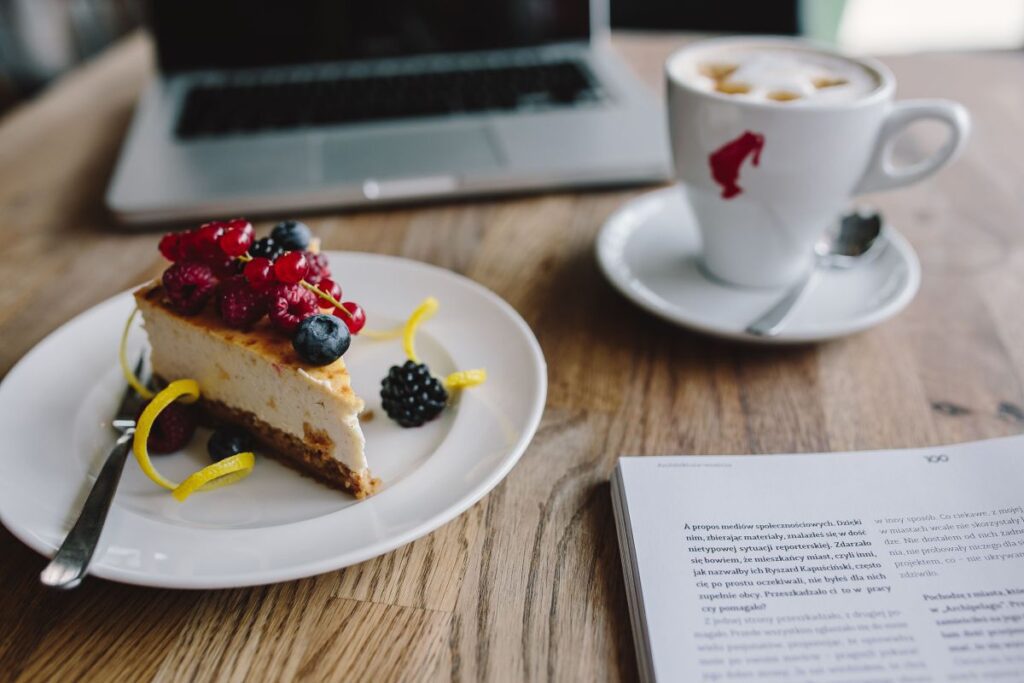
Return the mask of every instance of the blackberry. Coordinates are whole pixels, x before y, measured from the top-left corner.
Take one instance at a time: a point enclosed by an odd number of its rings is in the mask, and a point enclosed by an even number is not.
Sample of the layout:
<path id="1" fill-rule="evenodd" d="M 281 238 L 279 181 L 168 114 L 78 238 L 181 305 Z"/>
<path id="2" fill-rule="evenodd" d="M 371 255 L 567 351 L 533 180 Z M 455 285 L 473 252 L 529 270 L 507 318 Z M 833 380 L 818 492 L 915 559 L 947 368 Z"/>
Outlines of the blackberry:
<path id="1" fill-rule="evenodd" d="M 428 367 L 424 364 L 418 364 L 410 360 L 402 366 L 392 366 L 387 376 L 382 380 L 381 389 L 382 406 L 389 417 L 403 427 L 418 427 L 440 415 L 447 403 L 448 394 L 441 382 L 430 374 Z"/>
<path id="2" fill-rule="evenodd" d="M 264 237 L 254 242 L 248 252 L 251 257 L 255 258 L 260 257 L 274 261 L 288 250 L 280 245 L 271 237 Z"/>

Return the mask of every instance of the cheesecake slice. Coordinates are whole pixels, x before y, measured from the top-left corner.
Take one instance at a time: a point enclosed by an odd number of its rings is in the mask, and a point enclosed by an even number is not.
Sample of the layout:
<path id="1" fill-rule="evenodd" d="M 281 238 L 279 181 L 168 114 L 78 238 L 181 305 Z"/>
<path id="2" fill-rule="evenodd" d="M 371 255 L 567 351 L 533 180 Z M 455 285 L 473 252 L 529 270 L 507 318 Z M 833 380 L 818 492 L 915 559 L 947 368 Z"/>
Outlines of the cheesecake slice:
<path id="1" fill-rule="evenodd" d="M 301 361 L 288 338 L 271 328 L 266 319 L 249 330 L 228 329 L 209 307 L 194 317 L 181 315 L 171 308 L 160 283 L 152 283 L 134 292 L 151 346 L 151 361 L 154 374 L 167 382 L 182 378 L 195 379 L 201 388 L 200 408 L 214 423 L 235 425 L 249 431 L 266 449 L 266 454 L 328 486 L 349 491 L 360 499 L 375 492 L 381 483 L 370 474 L 364 453 L 365 442 L 358 419 L 365 403 L 353 391 L 346 365 L 341 358 L 326 366 L 312 366 Z"/>

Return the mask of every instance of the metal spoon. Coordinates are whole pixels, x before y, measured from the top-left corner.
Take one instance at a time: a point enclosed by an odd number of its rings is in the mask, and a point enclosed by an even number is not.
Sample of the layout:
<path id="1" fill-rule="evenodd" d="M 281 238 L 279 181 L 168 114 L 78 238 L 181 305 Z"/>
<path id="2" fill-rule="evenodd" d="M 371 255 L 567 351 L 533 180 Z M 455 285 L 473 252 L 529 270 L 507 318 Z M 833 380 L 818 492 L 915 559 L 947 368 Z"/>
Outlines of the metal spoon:
<path id="1" fill-rule="evenodd" d="M 798 303 L 822 270 L 843 270 L 871 261 L 884 250 L 885 240 L 882 231 L 882 217 L 876 212 L 858 212 L 846 215 L 814 244 L 814 264 L 802 278 L 790 288 L 776 304 L 748 326 L 746 332 L 753 335 L 768 337 L 775 336 L 779 333 Z"/>

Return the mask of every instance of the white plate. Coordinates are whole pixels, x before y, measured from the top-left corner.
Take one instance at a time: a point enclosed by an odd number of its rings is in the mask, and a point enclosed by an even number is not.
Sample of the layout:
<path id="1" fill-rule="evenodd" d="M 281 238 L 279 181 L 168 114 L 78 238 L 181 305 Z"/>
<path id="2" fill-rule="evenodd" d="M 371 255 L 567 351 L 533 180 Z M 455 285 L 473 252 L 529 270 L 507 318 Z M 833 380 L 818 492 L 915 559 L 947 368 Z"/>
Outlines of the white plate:
<path id="1" fill-rule="evenodd" d="M 849 270 L 824 272 L 798 305 L 789 321 L 777 337 L 759 337 L 746 333 L 744 329 L 782 296 L 782 290 L 741 288 L 725 285 L 706 276 L 699 264 L 700 238 L 692 212 L 678 186 L 647 193 L 625 204 L 606 221 L 597 243 L 597 258 L 604 273 L 619 291 L 639 306 L 674 323 L 712 335 L 757 343 L 794 343 L 824 340 L 859 332 L 891 318 L 911 302 L 920 284 L 920 264 L 910 244 L 890 226 L 884 226 L 888 242 L 884 251 L 868 263 Z"/>
<path id="2" fill-rule="evenodd" d="M 501 481 L 518 460 L 536 431 L 545 404 L 547 380 L 543 354 L 529 327 L 509 305 L 484 287 L 446 270 L 399 258 L 359 253 L 329 253 L 332 268 L 348 297 L 365 306 L 371 327 L 386 328 L 402 321 L 425 295 L 437 296 L 442 308 L 417 334 L 417 349 L 437 376 L 459 369 L 486 367 L 490 376 L 484 385 L 467 391 L 438 420 L 418 429 L 401 429 L 380 408 L 379 383 L 390 365 L 404 361 L 400 341 L 377 342 L 358 336 L 346 356 L 354 386 L 376 417 L 364 425 L 370 469 L 385 482 L 381 493 L 362 501 L 318 484 L 266 458 L 259 458 L 253 474 L 240 483 L 179 502 L 147 480 L 132 457 L 128 462 L 90 572 L 97 576 L 126 583 L 173 588 L 219 588 L 264 584 L 318 574 L 364 561 L 421 537 L 462 513 Z M 134 303 L 125 292 L 81 314 L 45 339 L 19 362 L 0 387 L 0 521 L 19 538 L 41 554 L 52 555 L 69 528 L 113 439 L 109 424 L 123 387 L 116 360 L 119 332 Z M 160 456 L 155 465 L 170 478 L 179 480 L 205 463 L 206 432 L 201 430 L 184 453 Z M 133 334 L 131 358 L 145 347 L 145 334 L 140 330 Z"/>

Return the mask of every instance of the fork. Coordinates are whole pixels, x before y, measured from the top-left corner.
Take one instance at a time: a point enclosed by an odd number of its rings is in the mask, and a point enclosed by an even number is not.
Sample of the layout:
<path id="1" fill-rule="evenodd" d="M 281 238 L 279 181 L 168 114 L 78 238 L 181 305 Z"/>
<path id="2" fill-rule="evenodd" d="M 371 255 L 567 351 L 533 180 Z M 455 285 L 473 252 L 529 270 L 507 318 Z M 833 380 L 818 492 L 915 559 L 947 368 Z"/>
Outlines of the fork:
<path id="1" fill-rule="evenodd" d="M 120 435 L 102 467 L 88 496 L 77 520 L 51 561 L 40 574 L 40 581 L 51 588 L 72 589 L 78 586 L 85 576 L 97 545 L 128 454 L 135 434 L 137 414 L 143 400 L 130 386 L 126 389 L 111 427 Z M 135 375 L 147 386 L 148 379 L 140 377 L 145 364 L 143 352 L 135 367 Z"/>

